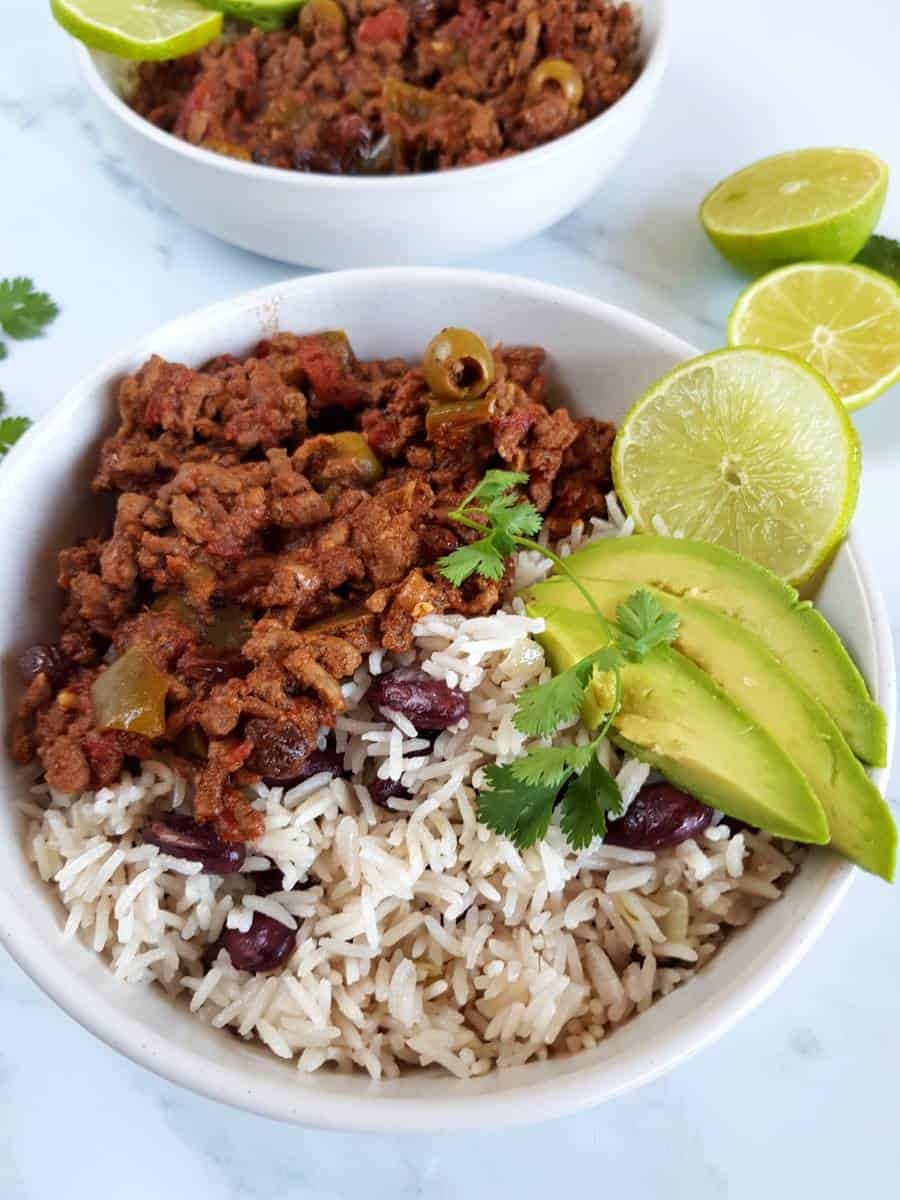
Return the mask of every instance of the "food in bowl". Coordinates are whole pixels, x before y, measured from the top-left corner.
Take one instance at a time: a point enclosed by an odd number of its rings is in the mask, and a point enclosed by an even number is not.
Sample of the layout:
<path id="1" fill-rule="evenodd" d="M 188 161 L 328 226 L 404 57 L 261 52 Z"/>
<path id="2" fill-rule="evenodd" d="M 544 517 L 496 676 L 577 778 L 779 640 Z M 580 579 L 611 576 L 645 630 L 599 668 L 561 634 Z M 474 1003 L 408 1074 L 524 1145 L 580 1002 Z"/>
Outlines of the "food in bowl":
<path id="1" fill-rule="evenodd" d="M 630 4 L 599 0 L 495 0 L 487 5 L 470 0 L 411 0 L 407 3 L 386 3 L 382 0 L 307 0 L 288 29 L 237 29 L 236 36 L 219 38 L 196 54 L 166 62 L 142 64 L 130 104 L 152 123 L 195 145 L 242 160 L 284 169 L 340 175 L 409 174 L 484 163 L 536 147 L 574 130 L 615 103 L 637 77 L 637 22 Z"/>
<path id="2" fill-rule="evenodd" d="M 222 354 L 198 370 L 154 358 L 119 387 L 120 426 L 103 447 L 94 487 L 116 498 L 115 525 L 60 554 L 64 608 L 57 641 L 22 653 L 27 688 L 11 743 L 20 762 L 37 757 L 43 775 L 26 804 L 29 854 L 68 908 L 67 933 L 82 936 L 124 981 L 155 981 L 214 1025 L 233 1028 L 310 1071 L 328 1064 L 387 1076 L 434 1063 L 461 1077 L 587 1047 L 692 976 L 729 933 L 774 899 L 807 852 L 795 840 L 758 829 L 763 819 L 815 842 L 829 836 L 820 801 L 777 739 L 739 710 L 722 686 L 671 647 L 682 618 L 644 587 L 624 593 L 613 639 L 566 594 L 560 621 L 536 611 L 538 590 L 572 584 L 595 601 L 597 547 L 633 541 L 610 487 L 611 425 L 548 408 L 542 350 L 486 346 L 474 332 L 452 329 L 437 334 L 418 368 L 397 360 L 358 362 L 345 334 L 275 335 L 244 360 Z M 649 774 L 628 671 L 644 670 L 659 688 L 663 667 L 717 711 L 706 764 L 686 769 L 696 745 L 654 756 L 669 784 Z M 569 720 L 546 717 L 548 691 L 570 672 L 582 686 Z M 595 672 L 564 661 L 566 634 L 585 632 Z M 726 766 L 735 744 L 754 772 L 751 787 Z M 613 676 L 623 685 L 620 711 L 632 724 L 611 731 Z M 546 781 L 571 761 L 582 763 L 557 790 Z M 526 814 L 519 801 L 542 787 L 545 792 Z"/>

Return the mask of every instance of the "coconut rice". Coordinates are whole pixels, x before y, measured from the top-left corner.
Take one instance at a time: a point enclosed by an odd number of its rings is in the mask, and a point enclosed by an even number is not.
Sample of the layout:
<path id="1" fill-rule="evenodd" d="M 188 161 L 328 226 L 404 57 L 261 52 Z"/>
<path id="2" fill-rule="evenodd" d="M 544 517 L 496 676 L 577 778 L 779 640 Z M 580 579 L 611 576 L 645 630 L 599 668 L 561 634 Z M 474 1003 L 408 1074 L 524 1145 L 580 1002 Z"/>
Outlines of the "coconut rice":
<path id="1" fill-rule="evenodd" d="M 309 1073 L 327 1065 L 380 1078 L 435 1064 L 460 1077 L 593 1047 L 613 1029 L 692 977 L 735 928 L 777 897 L 800 861 L 800 849 L 717 819 L 698 837 L 663 852 L 637 851 L 596 843 L 574 852 L 554 823 L 542 843 L 524 852 L 477 823 L 476 800 L 486 764 L 511 760 L 532 744 L 513 725 L 516 698 L 524 688 L 549 678 L 535 621 L 516 602 L 488 617 L 428 615 L 415 626 L 416 647 L 404 656 L 375 651 L 344 687 L 347 711 L 338 717 L 334 737 L 352 781 L 374 759 L 379 777 L 401 781 L 410 796 L 375 804 L 364 786 L 322 773 L 288 789 L 257 784 L 253 803 L 265 814 L 265 833 L 251 845 L 241 873 L 218 877 L 141 841 L 139 831 L 149 813 L 189 805 L 186 783 L 165 761 L 148 761 L 114 786 L 72 797 L 37 784 L 25 803 L 27 850 L 43 880 L 55 888 L 67 912 L 64 930 L 104 957 L 123 984 L 157 984 L 214 1027 L 230 1027 Z M 423 738 L 401 714 L 373 714 L 362 699 L 374 675 L 411 663 L 469 694 L 470 716 L 432 740 Z M 279 970 L 257 975 L 235 969 L 223 949 L 212 962 L 208 951 L 225 927 L 247 930 L 258 911 L 297 931 L 296 949 Z M 649 777 L 649 768 L 604 744 L 600 755 L 617 779 L 627 806 Z M 623 535 L 632 531 L 612 497 L 609 520 L 577 525 L 562 554 L 595 536 Z M 273 864 L 284 872 L 284 892 L 256 896 L 250 876 Z M 535 581 L 550 565 L 534 551 L 517 556 L 517 587 Z M 553 740 L 588 741 L 587 731 L 577 724 Z"/>

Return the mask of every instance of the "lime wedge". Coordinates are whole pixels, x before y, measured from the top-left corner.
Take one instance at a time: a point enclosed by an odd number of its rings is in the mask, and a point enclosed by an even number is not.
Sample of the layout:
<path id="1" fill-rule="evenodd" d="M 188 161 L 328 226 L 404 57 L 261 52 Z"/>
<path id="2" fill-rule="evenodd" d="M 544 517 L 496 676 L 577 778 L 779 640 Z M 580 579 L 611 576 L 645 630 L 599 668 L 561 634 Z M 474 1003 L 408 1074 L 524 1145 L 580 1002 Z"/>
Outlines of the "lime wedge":
<path id="1" fill-rule="evenodd" d="M 197 50 L 220 34 L 223 23 L 222 15 L 193 0 L 64 0 L 51 0 L 51 8 L 56 21 L 68 32 L 88 46 L 107 51 L 120 57 L 137 60 L 159 60 L 179 57 Z"/>
<path id="2" fill-rule="evenodd" d="M 848 262 L 861 250 L 876 225 L 884 203 L 888 179 L 887 165 L 874 155 L 862 150 L 821 148 L 790 152 L 763 159 L 722 180 L 704 199 L 699 214 L 704 230 L 725 258 L 740 269 L 755 274 L 786 263 L 806 260 Z"/>
<path id="3" fill-rule="evenodd" d="M 777 351 L 743 348 L 712 352 L 680 365 L 645 392 L 628 413 L 618 433 L 613 452 L 613 478 L 618 495 L 640 531 L 668 532 L 723 545 L 795 583 L 808 578 L 830 555 L 846 531 L 856 505 L 860 471 L 860 443 L 844 406 L 821 376 L 798 359 Z"/>
<path id="4" fill-rule="evenodd" d="M 770 273 L 747 288 L 739 297 L 728 321 L 728 342 L 734 346 L 763 346 L 799 355 L 823 375 L 850 410 L 864 406 L 900 379 L 900 287 L 885 276 L 855 264 L 798 263 Z"/>

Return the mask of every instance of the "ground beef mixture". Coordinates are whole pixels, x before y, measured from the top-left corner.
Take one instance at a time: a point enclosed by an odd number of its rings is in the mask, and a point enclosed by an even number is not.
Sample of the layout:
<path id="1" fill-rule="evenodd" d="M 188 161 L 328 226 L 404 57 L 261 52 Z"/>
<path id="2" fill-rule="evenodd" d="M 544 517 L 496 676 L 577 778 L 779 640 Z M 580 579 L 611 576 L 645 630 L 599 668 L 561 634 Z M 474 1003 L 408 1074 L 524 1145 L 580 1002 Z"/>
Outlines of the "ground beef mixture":
<path id="1" fill-rule="evenodd" d="M 23 764 L 37 757 L 51 786 L 68 794 L 112 784 L 129 761 L 165 754 L 193 780 L 194 815 L 226 842 L 244 841 L 261 833 L 261 817 L 246 801 L 242 787 L 258 778 L 288 784 L 322 767 L 322 736 L 345 706 L 340 685 L 375 647 L 401 652 L 411 647 L 415 619 L 428 612 L 487 613 L 500 604 L 504 583 L 474 578 L 458 590 L 441 576 L 435 561 L 473 535 L 447 516 L 492 465 L 529 473 L 528 491 L 553 536 L 567 533 L 574 517 L 605 513 L 613 426 L 547 408 L 542 349 L 483 347 L 492 380 L 475 411 L 436 401 L 421 369 L 399 360 L 360 362 L 342 332 L 307 335 L 280 334 L 258 344 L 247 359 L 221 355 L 198 370 L 153 357 L 119 387 L 120 425 L 103 445 L 93 487 L 115 505 L 109 529 L 60 552 L 58 579 L 63 598 L 58 640 L 26 649 L 19 662 L 27 685 L 11 735 L 12 755 Z"/>
<path id="2" fill-rule="evenodd" d="M 478 164 L 535 147 L 573 130 L 612 105 L 632 85 L 637 73 L 637 24 L 630 5 L 601 0 L 310 0 L 286 29 L 271 31 L 238 29 L 237 36 L 218 39 L 197 54 L 169 62 L 142 64 L 132 107 L 156 125 L 196 145 L 246 161 L 283 168 L 332 174 L 402 174 Z"/>

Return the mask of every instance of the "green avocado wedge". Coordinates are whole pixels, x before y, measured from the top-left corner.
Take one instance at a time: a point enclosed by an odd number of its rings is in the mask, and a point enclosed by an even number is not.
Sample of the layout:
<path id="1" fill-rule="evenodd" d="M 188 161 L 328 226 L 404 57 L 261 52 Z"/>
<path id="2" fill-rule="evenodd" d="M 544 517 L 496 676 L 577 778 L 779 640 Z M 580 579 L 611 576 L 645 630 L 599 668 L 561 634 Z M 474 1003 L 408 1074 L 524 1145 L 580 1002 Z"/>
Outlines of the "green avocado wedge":
<path id="1" fill-rule="evenodd" d="M 648 589 L 664 608 L 680 617 L 679 635 L 674 647 L 710 676 L 742 711 L 775 740 L 798 767 L 825 810 L 833 848 L 867 870 L 892 883 L 895 873 L 897 830 L 890 810 L 830 716 L 766 647 L 760 639 L 725 614 L 697 601 Z M 529 590 L 529 601 L 589 612 L 584 596 L 570 580 L 557 576 Z M 617 608 L 640 586 L 633 582 L 590 580 L 590 593 L 607 619 L 615 621 Z"/>
<path id="2" fill-rule="evenodd" d="M 653 765 L 674 784 L 730 816 L 792 840 L 822 844 L 829 840 L 824 810 L 802 774 L 773 739 L 736 706 L 712 678 L 677 651 L 658 646 L 641 663 L 629 663 L 621 668 L 622 705 L 611 730 L 612 739 L 638 758 Z M 528 602 L 528 613 L 545 621 L 545 632 L 538 635 L 553 671 L 562 671 L 598 648 L 603 638 L 595 617 L 544 602 Z M 583 717 L 594 728 L 603 715 L 589 689 Z"/>
<path id="3" fill-rule="evenodd" d="M 812 605 L 800 600 L 795 590 L 768 570 L 728 550 L 704 542 L 642 534 L 629 537 L 601 539 L 577 551 L 566 560 L 570 570 L 584 581 L 591 579 L 628 580 L 697 601 L 726 613 L 755 634 L 832 717 L 856 755 L 873 766 L 886 765 L 886 723 L 884 713 L 870 697 L 864 681 L 833 629 Z"/>

